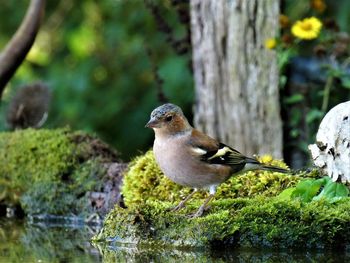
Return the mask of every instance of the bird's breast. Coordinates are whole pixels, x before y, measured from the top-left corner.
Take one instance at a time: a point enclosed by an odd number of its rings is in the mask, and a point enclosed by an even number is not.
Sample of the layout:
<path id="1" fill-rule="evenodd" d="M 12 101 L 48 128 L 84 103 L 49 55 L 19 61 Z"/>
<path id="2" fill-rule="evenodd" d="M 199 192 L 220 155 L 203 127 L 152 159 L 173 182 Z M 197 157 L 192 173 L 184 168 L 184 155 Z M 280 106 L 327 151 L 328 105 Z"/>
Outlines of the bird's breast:
<path id="1" fill-rule="evenodd" d="M 159 140 L 155 139 L 153 147 L 155 158 L 162 171 L 169 179 L 178 184 L 189 187 L 196 188 L 203 188 L 215 184 L 219 184 L 226 180 L 229 175 L 229 168 L 225 169 L 225 167 L 206 164 L 201 161 L 199 157 L 190 153 L 188 147 L 186 147 L 185 138 L 180 137 L 173 139 L 163 139 Z"/>

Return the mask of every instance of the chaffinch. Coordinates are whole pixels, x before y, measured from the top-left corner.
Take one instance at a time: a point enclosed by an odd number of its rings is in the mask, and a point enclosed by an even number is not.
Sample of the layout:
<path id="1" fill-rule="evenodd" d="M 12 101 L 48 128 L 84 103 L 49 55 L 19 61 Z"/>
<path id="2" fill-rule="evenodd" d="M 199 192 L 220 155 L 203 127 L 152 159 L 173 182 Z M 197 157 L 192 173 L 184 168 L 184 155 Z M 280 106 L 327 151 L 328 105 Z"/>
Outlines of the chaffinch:
<path id="1" fill-rule="evenodd" d="M 233 175 L 252 170 L 268 170 L 285 173 L 289 171 L 278 167 L 264 165 L 257 160 L 253 158 L 246 157 L 236 150 L 224 144 L 193 128 L 184 115 L 180 107 L 170 103 L 167 103 L 154 109 L 151 114 L 150 119 L 146 126 L 153 129 L 155 133 L 155 138 L 153 148 L 156 161 L 165 175 L 174 182 L 183 186 L 194 188 L 194 191 L 176 206 L 173 210 L 175 211 L 181 209 L 185 204 L 194 194 L 199 189 L 205 188 L 209 189 L 210 194 L 198 210 L 192 217 L 200 217 L 207 208 L 207 205 L 214 196 L 218 185 L 225 181 Z"/>

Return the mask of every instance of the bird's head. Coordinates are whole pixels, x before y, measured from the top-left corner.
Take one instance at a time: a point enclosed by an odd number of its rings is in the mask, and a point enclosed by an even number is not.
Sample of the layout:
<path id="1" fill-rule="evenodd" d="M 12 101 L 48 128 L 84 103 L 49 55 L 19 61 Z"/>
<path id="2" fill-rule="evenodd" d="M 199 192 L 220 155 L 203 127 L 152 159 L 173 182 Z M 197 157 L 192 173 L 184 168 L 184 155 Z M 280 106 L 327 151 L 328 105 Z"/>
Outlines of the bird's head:
<path id="1" fill-rule="evenodd" d="M 163 134 L 174 134 L 186 131 L 186 130 L 191 129 L 191 127 L 183 113 L 180 107 L 170 103 L 166 103 L 154 109 L 151 114 L 149 122 L 144 127 L 152 128 L 156 133 Z"/>

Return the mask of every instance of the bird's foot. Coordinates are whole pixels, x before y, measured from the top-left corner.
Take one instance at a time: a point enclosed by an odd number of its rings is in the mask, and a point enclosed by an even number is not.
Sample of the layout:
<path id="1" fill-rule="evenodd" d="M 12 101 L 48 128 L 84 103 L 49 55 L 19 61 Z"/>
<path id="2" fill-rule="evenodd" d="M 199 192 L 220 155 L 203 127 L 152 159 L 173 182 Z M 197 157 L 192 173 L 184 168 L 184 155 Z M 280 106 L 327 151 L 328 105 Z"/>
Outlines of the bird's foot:
<path id="1" fill-rule="evenodd" d="M 171 212 L 175 212 L 180 210 L 185 207 L 185 201 L 181 201 L 177 206 L 168 208 L 167 211 Z"/>
<path id="2" fill-rule="evenodd" d="M 185 203 L 197 192 L 197 189 L 194 189 L 190 194 L 175 207 L 170 209 L 169 210 L 173 212 L 178 211 L 185 207 Z"/>
<path id="3" fill-rule="evenodd" d="M 191 219 L 201 217 L 204 213 L 210 209 L 210 206 L 208 206 L 202 205 L 197 211 L 196 213 L 187 215 L 187 218 Z"/>

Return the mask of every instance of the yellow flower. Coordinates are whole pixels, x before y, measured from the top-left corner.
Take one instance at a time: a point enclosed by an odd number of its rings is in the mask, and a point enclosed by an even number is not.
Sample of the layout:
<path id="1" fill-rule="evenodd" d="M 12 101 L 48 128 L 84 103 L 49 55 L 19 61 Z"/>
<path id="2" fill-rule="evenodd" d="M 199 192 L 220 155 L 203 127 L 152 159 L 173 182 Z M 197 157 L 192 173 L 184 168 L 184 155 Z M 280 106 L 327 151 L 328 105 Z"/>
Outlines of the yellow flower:
<path id="1" fill-rule="evenodd" d="M 268 164 L 269 164 L 273 161 L 273 157 L 270 155 L 262 155 L 264 156 L 260 156 L 258 159 L 261 163 Z"/>
<path id="2" fill-rule="evenodd" d="M 276 39 L 272 38 L 270 38 L 266 40 L 265 43 L 265 47 L 268 49 L 273 49 L 275 48 L 277 44 Z"/>
<path id="3" fill-rule="evenodd" d="M 300 21 L 300 20 L 293 24 L 291 31 L 294 36 L 301 39 L 309 40 L 317 38 L 319 34 L 322 27 L 322 22 L 318 19 L 315 17 L 309 17 L 311 18 L 306 18 Z"/>

